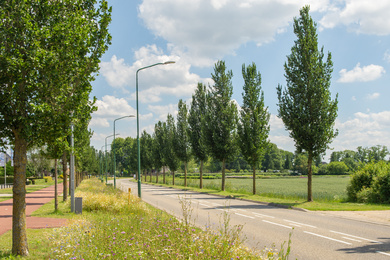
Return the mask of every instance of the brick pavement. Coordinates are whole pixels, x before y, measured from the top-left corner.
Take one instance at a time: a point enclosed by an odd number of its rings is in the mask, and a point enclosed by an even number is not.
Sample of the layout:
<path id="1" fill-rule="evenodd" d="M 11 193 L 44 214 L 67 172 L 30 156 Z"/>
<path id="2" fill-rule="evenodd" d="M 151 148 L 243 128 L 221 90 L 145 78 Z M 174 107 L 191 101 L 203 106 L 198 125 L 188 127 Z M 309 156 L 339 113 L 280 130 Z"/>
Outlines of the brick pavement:
<path id="1" fill-rule="evenodd" d="M 31 193 L 26 194 L 26 216 L 27 228 L 32 228 L 36 229 L 41 228 L 49 228 L 60 227 L 67 224 L 67 219 L 51 218 L 31 217 L 31 213 L 38 209 L 38 208 L 54 199 L 54 185 Z M 9 199 L 0 203 L 0 235 L 1 235 L 12 229 L 12 207 L 13 199 Z M 63 183 L 58 184 L 58 194 L 62 194 L 63 190 Z M 61 200 L 63 196 L 58 196 L 58 199 Z"/>

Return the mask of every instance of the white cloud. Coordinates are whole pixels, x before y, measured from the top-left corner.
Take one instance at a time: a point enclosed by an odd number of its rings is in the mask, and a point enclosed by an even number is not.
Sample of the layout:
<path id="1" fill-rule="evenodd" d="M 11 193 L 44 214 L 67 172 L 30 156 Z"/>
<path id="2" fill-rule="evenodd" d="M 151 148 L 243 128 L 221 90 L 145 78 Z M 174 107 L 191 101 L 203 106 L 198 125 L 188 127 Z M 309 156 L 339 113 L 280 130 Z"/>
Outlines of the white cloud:
<path id="1" fill-rule="evenodd" d="M 351 100 L 354 101 L 358 100 L 357 99 L 356 96 L 352 96 Z"/>
<path id="2" fill-rule="evenodd" d="M 336 126 L 339 130 L 339 135 L 332 144 L 336 151 L 348 149 L 355 150 L 359 146 L 370 147 L 376 145 L 385 145 L 390 147 L 390 111 L 385 111 L 377 113 L 363 113 L 361 112 L 355 113 L 353 118 L 343 122 L 336 120 Z"/>
<path id="3" fill-rule="evenodd" d="M 170 105 L 161 106 L 157 106 L 149 105 L 148 108 L 149 110 L 154 112 L 157 115 L 158 119 L 156 120 L 159 120 L 163 122 L 166 121 L 168 113 L 176 117 L 176 116 L 178 112 L 177 110 L 178 108 L 177 104 L 168 104 Z"/>
<path id="4" fill-rule="evenodd" d="M 122 89 L 124 92 L 128 93 L 128 90 L 125 89 L 126 86 L 128 86 L 132 78 L 133 72 L 132 68 L 130 68 L 126 63 L 125 65 L 124 59 L 118 59 L 114 54 L 109 62 L 101 62 L 100 67 L 100 71 L 107 81 L 109 85 L 113 87 Z"/>
<path id="5" fill-rule="evenodd" d="M 93 117 L 90 122 L 89 125 L 89 127 L 94 127 L 92 126 L 99 127 L 109 127 L 109 124 L 107 119 L 105 118 L 97 118 Z"/>
<path id="6" fill-rule="evenodd" d="M 271 114 L 270 119 L 270 127 L 272 131 L 275 131 L 281 129 L 285 129 L 283 121 L 278 117 L 276 116 L 278 115 Z"/>
<path id="7" fill-rule="evenodd" d="M 311 10 L 314 11 L 324 7 L 328 1 L 294 0 L 255 1 L 251 0 L 193 0 L 189 1 L 167 0 L 144 0 L 139 7 L 139 16 L 144 22 L 147 28 L 151 30 L 155 35 L 161 37 L 169 42 L 177 53 L 186 54 L 192 58 L 191 62 L 197 66 L 209 66 L 216 60 L 228 54 L 234 54 L 235 49 L 248 42 L 255 42 L 258 46 L 273 41 L 276 34 L 284 31 L 294 16 L 298 16 L 298 10 L 305 4 L 312 4 Z"/>
<path id="8" fill-rule="evenodd" d="M 92 118 L 89 127 L 109 127 L 112 123 L 114 119 L 124 116 L 132 115 L 136 116 L 136 110 L 129 105 L 127 101 L 123 98 L 117 98 L 113 96 L 106 95 L 101 100 L 97 100 L 95 105 L 98 107 L 98 110 L 92 114 Z"/>
<path id="9" fill-rule="evenodd" d="M 379 98 L 380 97 L 380 93 L 375 93 L 367 95 L 367 98 L 370 100 L 374 100 Z"/>
<path id="10" fill-rule="evenodd" d="M 129 115 L 135 115 L 136 111 L 134 108 L 132 108 L 124 98 L 117 98 L 113 96 L 105 95 L 107 96 L 103 96 L 102 100 L 97 100 L 96 103 L 98 109 L 97 111 L 93 113 L 93 115 L 101 117 L 117 118 L 118 117 Z"/>
<path id="11" fill-rule="evenodd" d="M 139 101 L 143 102 L 150 103 L 161 101 L 163 95 L 176 96 L 176 97 L 191 96 L 198 82 L 210 82 L 211 79 L 203 79 L 198 75 L 190 72 L 191 66 L 189 62 L 177 55 L 165 55 L 162 50 L 155 45 L 151 45 L 141 48 L 135 52 L 135 62 L 131 65 L 126 65 L 123 59 L 119 59 L 114 55 L 109 62 L 101 62 L 101 72 L 111 87 L 121 87 L 123 90 L 130 89 L 134 93 L 130 96 L 135 100 L 135 86 L 136 81 L 135 77 L 138 69 L 157 63 L 163 63 L 167 61 L 175 61 L 175 64 L 163 65 L 145 69 L 138 72 Z"/>
<path id="12" fill-rule="evenodd" d="M 355 68 L 349 71 L 345 69 L 340 70 L 339 75 L 340 73 L 340 78 L 338 82 L 346 83 L 359 82 L 364 82 L 373 81 L 381 77 L 386 72 L 384 68 L 381 66 L 372 64 L 367 66 L 361 67 L 359 62 L 355 67 Z"/>
<path id="13" fill-rule="evenodd" d="M 343 1 L 334 1 L 332 6 L 330 6 L 326 15 L 320 21 L 321 26 L 328 28 L 333 28 L 340 24 L 348 27 L 352 31 L 359 33 L 381 35 L 386 35 L 390 34 L 390 1 L 386 0 L 376 0 L 375 2 L 364 0 L 345 0 Z"/>

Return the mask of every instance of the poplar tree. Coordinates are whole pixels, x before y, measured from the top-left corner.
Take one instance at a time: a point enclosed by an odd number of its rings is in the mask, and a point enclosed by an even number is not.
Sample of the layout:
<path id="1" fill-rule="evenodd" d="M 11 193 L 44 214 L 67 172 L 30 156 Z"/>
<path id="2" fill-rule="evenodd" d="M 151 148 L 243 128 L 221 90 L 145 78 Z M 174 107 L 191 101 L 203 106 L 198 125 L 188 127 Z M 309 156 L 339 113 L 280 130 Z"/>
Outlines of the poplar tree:
<path id="1" fill-rule="evenodd" d="M 189 140 L 191 144 L 192 152 L 196 159 L 200 161 L 200 171 L 199 169 L 200 177 L 200 181 L 199 186 L 201 190 L 203 187 L 203 165 L 207 158 L 207 149 L 206 145 L 204 141 L 204 130 L 202 127 L 202 120 L 207 111 L 206 100 L 206 87 L 203 83 L 198 83 L 197 89 L 195 91 L 194 95 L 192 95 L 192 101 L 188 119 L 189 126 L 188 130 Z"/>
<path id="2" fill-rule="evenodd" d="M 165 157 L 165 161 L 167 165 L 172 173 L 172 184 L 175 185 L 175 171 L 179 168 L 179 164 L 180 162 L 175 152 L 175 144 L 174 146 L 175 138 L 175 128 L 176 128 L 174 119 L 172 115 L 168 113 L 167 118 L 166 125 L 166 142 Z"/>
<path id="3" fill-rule="evenodd" d="M 187 186 L 187 164 L 191 157 L 190 145 L 188 133 L 188 109 L 186 104 L 181 98 L 178 104 L 178 108 L 177 123 L 175 131 L 175 151 L 177 156 L 184 164 L 185 169 L 184 174 L 184 186 Z"/>
<path id="4" fill-rule="evenodd" d="M 225 173 L 226 161 L 231 159 L 237 153 L 237 130 L 237 108 L 235 104 L 231 99 L 233 88 L 231 80 L 233 75 L 232 71 L 227 71 L 226 66 L 224 61 L 218 61 L 215 65 L 212 77 L 214 84 L 207 95 L 207 110 L 203 124 L 205 135 L 205 140 L 209 151 L 214 158 L 222 162 L 222 178 L 221 189 L 225 191 Z"/>
<path id="5" fill-rule="evenodd" d="M 243 105 L 241 108 L 238 126 L 239 144 L 242 153 L 246 161 L 251 165 L 253 173 L 253 194 L 256 194 L 256 169 L 261 161 L 269 144 L 268 137 L 270 128 L 269 123 L 270 115 L 267 108 L 264 103 L 264 94 L 261 88 L 261 74 L 256 69 L 256 65 L 253 63 L 247 67 L 242 66 L 242 73 L 244 80 Z"/>
<path id="6" fill-rule="evenodd" d="M 337 115 L 337 94 L 335 100 L 332 100 L 330 90 L 332 67 L 331 53 L 328 54 L 325 62 L 324 57 L 323 47 L 318 51 L 318 36 L 316 30 L 317 26 L 309 14 L 310 6 L 305 6 L 300 11 L 300 18 L 294 18 L 294 32 L 297 38 L 284 66 L 287 84 L 287 88 L 283 89 L 281 85 L 277 86 L 278 101 L 278 116 L 283 120 L 286 129 L 294 140 L 298 152 L 306 151 L 308 155 L 307 167 L 308 169 L 308 201 L 312 201 L 312 166 L 313 158 L 325 153 L 330 144 L 337 134 L 337 130 L 334 130 L 334 126 Z"/>

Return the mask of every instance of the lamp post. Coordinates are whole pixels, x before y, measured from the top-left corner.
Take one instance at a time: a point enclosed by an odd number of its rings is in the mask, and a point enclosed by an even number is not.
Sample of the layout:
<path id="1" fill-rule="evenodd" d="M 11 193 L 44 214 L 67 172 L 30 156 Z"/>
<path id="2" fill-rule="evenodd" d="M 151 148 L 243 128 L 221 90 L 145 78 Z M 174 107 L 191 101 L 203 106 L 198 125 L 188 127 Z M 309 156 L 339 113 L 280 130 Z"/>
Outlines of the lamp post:
<path id="1" fill-rule="evenodd" d="M 159 65 L 163 65 L 172 64 L 176 62 L 174 61 L 166 61 L 168 62 L 158 63 L 147 66 L 141 68 L 136 71 L 136 100 L 137 120 L 137 148 L 138 168 L 137 176 L 138 188 L 138 195 L 140 199 L 141 197 L 141 183 L 140 176 L 141 168 L 140 153 L 140 149 L 139 130 L 139 114 L 138 95 L 138 72 L 144 69 L 145 69 Z"/>
<path id="2" fill-rule="evenodd" d="M 105 140 L 105 149 L 106 165 L 106 185 L 107 183 L 108 168 L 107 170 L 108 167 L 107 156 L 106 157 L 107 149 L 107 138 L 112 137 L 115 135 L 110 135 L 106 137 Z M 118 135 L 120 134 L 115 134 Z"/>
<path id="3" fill-rule="evenodd" d="M 136 117 L 133 115 L 127 115 L 129 116 L 125 116 L 115 119 L 114 122 L 114 131 L 113 138 L 114 136 L 113 142 L 113 146 L 114 160 L 113 164 L 114 168 L 113 167 L 114 175 L 114 188 L 116 188 L 116 163 L 115 146 L 115 125 L 116 121 L 121 119 L 131 117 Z"/>

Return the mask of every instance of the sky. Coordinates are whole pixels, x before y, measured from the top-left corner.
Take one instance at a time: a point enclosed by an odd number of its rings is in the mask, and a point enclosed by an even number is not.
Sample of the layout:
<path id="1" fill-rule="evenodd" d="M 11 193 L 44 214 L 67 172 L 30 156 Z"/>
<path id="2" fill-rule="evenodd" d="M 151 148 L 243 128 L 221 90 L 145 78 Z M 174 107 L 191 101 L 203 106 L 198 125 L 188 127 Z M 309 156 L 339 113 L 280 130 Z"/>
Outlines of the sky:
<path id="1" fill-rule="evenodd" d="M 281 119 L 277 118 L 278 102 L 276 89 L 279 84 L 285 88 L 284 65 L 296 38 L 293 29 L 293 18 L 299 16 L 299 10 L 305 5 L 310 5 L 310 14 L 317 24 L 319 48 L 324 47 L 324 54 L 331 53 L 333 64 L 331 91 L 333 100 L 338 94 L 338 116 L 334 126 L 340 132 L 330 145 L 324 160 L 328 160 L 331 151 L 354 150 L 359 146 L 368 147 L 376 145 L 390 146 L 390 4 L 388 0 L 367 1 L 363 0 L 221 0 L 107 0 L 112 7 L 112 21 L 109 28 L 112 38 L 112 44 L 102 58 L 99 73 L 92 84 L 93 88 L 91 95 L 97 98 L 98 111 L 94 112 L 89 127 L 94 132 L 90 144 L 99 150 L 105 148 L 106 141 L 109 151 L 112 140 L 114 119 L 129 115 L 136 115 L 136 73 L 137 69 L 160 62 L 175 61 L 175 64 L 157 66 L 140 71 L 138 75 L 140 130 L 152 134 L 157 121 L 166 121 L 168 113 L 177 115 L 177 105 L 180 99 L 189 104 L 198 82 L 212 85 L 211 75 L 217 60 L 224 60 L 228 69 L 233 71 L 233 98 L 241 106 L 243 89 L 242 66 L 255 63 L 262 77 L 262 87 L 266 105 L 271 114 L 269 139 L 281 149 L 295 152 L 294 140 L 290 138 Z M 115 122 L 117 137 L 136 137 L 136 118 L 124 118 Z"/>

